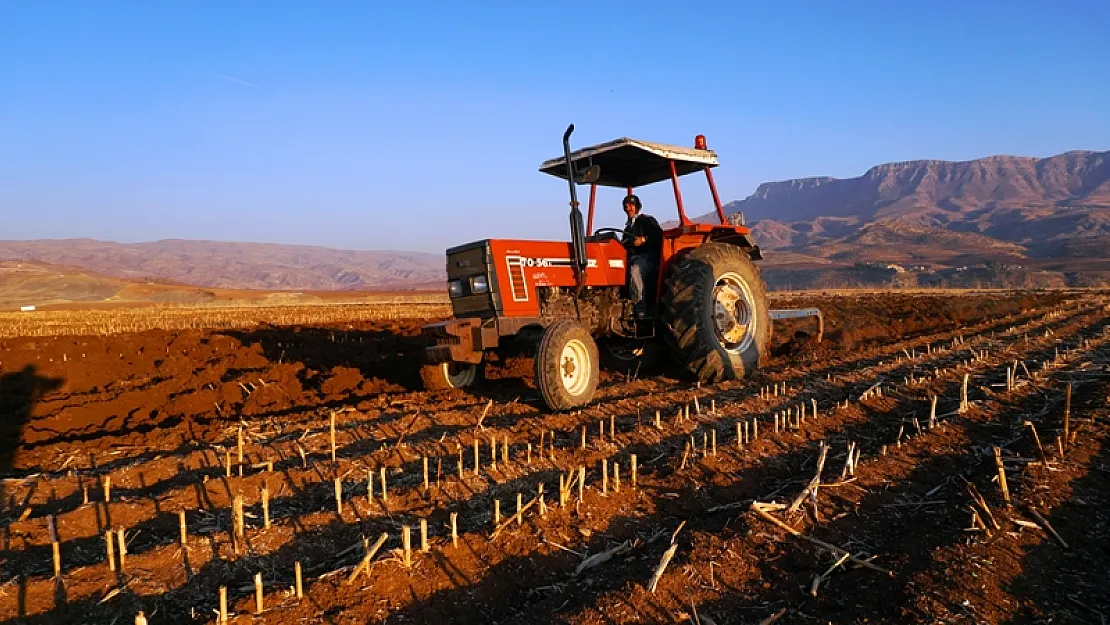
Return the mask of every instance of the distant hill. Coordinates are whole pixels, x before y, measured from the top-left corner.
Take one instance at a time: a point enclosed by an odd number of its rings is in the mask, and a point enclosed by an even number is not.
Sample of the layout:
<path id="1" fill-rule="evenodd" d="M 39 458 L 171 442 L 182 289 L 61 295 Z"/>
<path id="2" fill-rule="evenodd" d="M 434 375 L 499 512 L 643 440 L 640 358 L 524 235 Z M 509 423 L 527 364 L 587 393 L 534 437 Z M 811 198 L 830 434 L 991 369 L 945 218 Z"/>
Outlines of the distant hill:
<path id="1" fill-rule="evenodd" d="M 1088 279 L 1064 274 L 1092 271 L 1110 280 L 1110 157 L 1110 152 L 1074 151 L 1047 158 L 996 156 L 961 162 L 927 160 L 882 164 L 852 179 L 816 177 L 764 183 L 748 198 L 724 205 L 727 215 L 742 212 L 770 266 L 791 266 L 811 272 L 821 263 L 823 271 L 866 263 L 910 264 L 940 269 L 1002 263 L 1030 270 L 1058 272 L 1063 282 L 1081 282 Z M 715 212 L 697 217 L 697 221 L 715 221 Z"/>
<path id="2" fill-rule="evenodd" d="M 0 261 L 0 311 L 14 309 L 24 305 L 46 306 L 50 305 L 101 302 L 126 303 L 140 302 L 159 303 L 201 303 L 215 301 L 220 297 L 213 290 L 161 281 L 138 281 L 100 275 L 79 268 L 31 261 Z"/>
<path id="3" fill-rule="evenodd" d="M 124 244 L 86 239 L 63 240 L 0 241 L 0 260 L 29 261 L 80 268 L 103 276 L 142 280 L 150 278 L 203 287 L 270 290 L 347 290 L 442 288 L 445 261 L 443 255 L 400 251 L 346 251 L 320 247 L 257 243 L 231 243 L 206 241 L 166 240 L 148 243 Z"/>
<path id="4" fill-rule="evenodd" d="M 155 279 L 139 280 L 106 276 L 76 267 L 29 261 L 0 261 L 0 312 L 11 312 L 26 306 L 34 306 L 38 309 L 165 305 L 205 305 L 228 306 L 275 305 L 303 305 L 329 303 L 356 303 L 401 300 L 425 302 L 447 297 L 441 282 L 422 290 L 408 288 L 391 290 L 377 289 L 356 291 L 350 290 L 272 290 L 208 288 Z"/>

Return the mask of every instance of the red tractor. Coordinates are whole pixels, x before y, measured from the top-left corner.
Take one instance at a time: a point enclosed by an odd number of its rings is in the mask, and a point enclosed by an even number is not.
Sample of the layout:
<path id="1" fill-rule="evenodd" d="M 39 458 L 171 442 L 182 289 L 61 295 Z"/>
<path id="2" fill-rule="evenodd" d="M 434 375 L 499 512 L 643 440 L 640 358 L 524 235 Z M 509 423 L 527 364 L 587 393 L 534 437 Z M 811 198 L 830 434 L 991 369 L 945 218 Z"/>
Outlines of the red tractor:
<path id="1" fill-rule="evenodd" d="M 770 311 L 766 289 L 754 261 L 763 259 L 746 226 L 728 222 L 709 169 L 718 165 L 717 155 L 706 147 L 705 137 L 698 135 L 693 149 L 624 138 L 570 152 L 571 125 L 563 136 L 563 157 L 543 162 L 539 171 L 569 180 L 571 242 L 487 239 L 447 249 L 447 286 L 455 318 L 423 327 L 423 334 L 435 343 L 426 348 L 422 377 L 428 390 L 466 387 L 481 379 L 484 355 L 514 336 L 536 335 L 535 381 L 549 409 L 567 410 L 590 402 L 599 380 L 599 341 L 607 356 L 629 365 L 664 351 L 700 381 L 742 378 L 758 367 L 768 352 L 774 318 L 817 316 L 820 336 L 822 320 L 818 309 Z M 628 256 L 618 229 L 593 229 L 598 185 L 626 189 L 630 196 L 637 187 L 670 180 L 677 206 L 678 225 L 663 231 L 656 273 L 647 292 L 652 311 L 645 319 L 635 314 L 628 293 Z M 678 177 L 697 172 L 705 173 L 720 223 L 696 223 L 686 217 Z M 577 184 L 590 184 L 588 215 L 585 227 L 577 198 Z"/>

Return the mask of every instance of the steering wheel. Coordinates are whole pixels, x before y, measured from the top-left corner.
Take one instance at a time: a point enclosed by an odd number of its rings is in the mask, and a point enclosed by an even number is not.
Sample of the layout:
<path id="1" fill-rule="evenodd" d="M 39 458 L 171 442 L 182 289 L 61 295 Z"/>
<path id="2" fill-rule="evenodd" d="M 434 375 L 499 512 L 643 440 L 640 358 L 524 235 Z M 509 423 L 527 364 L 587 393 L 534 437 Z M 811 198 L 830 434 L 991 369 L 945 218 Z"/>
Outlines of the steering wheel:
<path id="1" fill-rule="evenodd" d="M 600 229 L 595 230 L 593 237 L 601 236 L 604 234 L 610 234 L 615 238 L 620 239 L 625 233 L 624 229 L 610 228 L 600 228 Z"/>

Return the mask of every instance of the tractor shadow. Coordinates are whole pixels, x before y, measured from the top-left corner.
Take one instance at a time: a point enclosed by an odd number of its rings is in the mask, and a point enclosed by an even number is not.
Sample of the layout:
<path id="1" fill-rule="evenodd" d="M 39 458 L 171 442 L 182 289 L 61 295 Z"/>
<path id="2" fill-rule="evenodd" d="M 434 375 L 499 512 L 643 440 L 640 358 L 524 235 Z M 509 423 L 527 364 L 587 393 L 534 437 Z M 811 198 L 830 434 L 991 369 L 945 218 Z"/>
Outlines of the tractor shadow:
<path id="1" fill-rule="evenodd" d="M 8 476 L 13 473 L 18 452 L 23 446 L 23 435 L 33 412 L 34 405 L 46 394 L 59 388 L 63 384 L 63 379 L 46 377 L 38 374 L 35 366 L 27 365 L 22 370 L 0 376 L 0 475 Z M 15 509 L 14 502 L 7 502 L 8 494 L 0 491 L 0 498 L 8 514 L 14 513 Z M 5 517 L 5 525 L 11 520 Z"/>
<path id="2" fill-rule="evenodd" d="M 247 330 L 224 331 L 224 335 L 234 338 L 247 348 L 258 345 L 267 359 L 273 363 L 300 363 L 305 366 L 300 375 L 305 388 L 319 388 L 321 374 L 327 374 L 340 367 L 356 369 L 365 381 L 373 385 L 374 381 L 380 381 L 381 391 L 415 391 L 424 390 L 419 373 L 424 348 L 428 341 L 419 335 L 419 329 L 412 333 L 399 328 L 363 329 L 342 329 L 323 327 L 297 327 L 264 326 Z"/>
<path id="3" fill-rule="evenodd" d="M 1014 595 L 1030 599 L 1030 605 L 1017 612 L 1007 623 L 1039 622 L 1050 615 L 1065 623 L 1098 622 L 1110 615 L 1110 587 L 1105 583 L 1110 577 L 1110 518 L 1106 513 L 1110 506 L 1110 437 L 1103 426 L 1099 451 L 1086 463 L 1086 474 L 1071 483 L 1069 499 L 1053 509 L 1047 517 L 1051 524 L 1068 542 L 1069 548 L 1065 549 L 1047 535 L 1038 545 L 1024 553 L 1020 567 L 1023 572 L 1007 585 L 1006 590 Z M 1095 402 L 1103 398 L 1093 393 Z"/>

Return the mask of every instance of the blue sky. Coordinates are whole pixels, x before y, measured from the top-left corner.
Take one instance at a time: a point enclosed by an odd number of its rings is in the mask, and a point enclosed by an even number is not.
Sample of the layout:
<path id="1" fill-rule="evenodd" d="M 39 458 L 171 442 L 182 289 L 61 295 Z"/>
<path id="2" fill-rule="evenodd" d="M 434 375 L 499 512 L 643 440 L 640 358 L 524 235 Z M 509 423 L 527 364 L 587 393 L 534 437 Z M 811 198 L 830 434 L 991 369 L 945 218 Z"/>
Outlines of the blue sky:
<path id="1" fill-rule="evenodd" d="M 566 239 L 566 182 L 537 173 L 539 162 L 559 154 L 561 132 L 573 121 L 576 146 L 626 136 L 687 145 L 702 132 L 722 159 L 716 180 L 724 200 L 747 197 L 762 181 L 816 175 L 857 176 L 876 163 L 923 158 L 966 159 L 1001 153 L 1042 157 L 1072 149 L 1110 150 L 1110 3 L 1098 0 L 1053 3 L 1033 1 L 620 3 L 456 2 L 12 2 L 0 2 L 0 239 L 88 237 L 127 242 L 180 238 L 313 244 L 350 249 L 404 249 L 432 251 L 485 236 Z M 668 186 L 642 190 L 647 211 L 668 219 L 675 213 Z M 682 186 L 693 214 L 711 209 L 703 178 L 687 178 Z M 618 191 L 602 192 L 600 226 L 622 224 Z"/>

